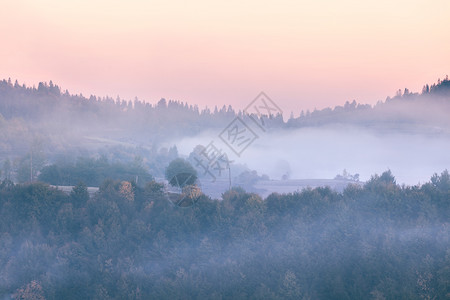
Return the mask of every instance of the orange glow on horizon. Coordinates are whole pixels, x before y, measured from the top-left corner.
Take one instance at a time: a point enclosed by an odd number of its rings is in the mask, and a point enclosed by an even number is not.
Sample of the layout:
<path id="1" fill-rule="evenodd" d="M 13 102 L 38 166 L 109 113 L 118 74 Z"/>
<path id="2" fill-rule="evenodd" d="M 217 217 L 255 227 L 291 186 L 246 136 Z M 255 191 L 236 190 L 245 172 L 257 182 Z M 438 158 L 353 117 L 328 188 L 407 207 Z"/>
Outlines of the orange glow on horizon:
<path id="1" fill-rule="evenodd" d="M 87 1 L 26 0 L 5 3 L 0 11 L 1 40 L 0 55 L 0 77 L 17 79 L 29 85 L 51 80 L 73 93 L 119 96 L 126 99 L 137 97 L 155 103 L 161 98 L 174 99 L 211 107 L 231 104 L 240 109 L 262 90 L 278 101 L 285 112 L 339 105 L 350 99 L 372 104 L 406 87 L 413 91 L 420 91 L 423 84 L 435 82 L 438 77 L 444 77 L 450 71 L 450 3 L 446 1 L 396 1 L 315 1 L 232 1 L 216 4 L 210 1 L 107 1 L 103 0 Z"/>

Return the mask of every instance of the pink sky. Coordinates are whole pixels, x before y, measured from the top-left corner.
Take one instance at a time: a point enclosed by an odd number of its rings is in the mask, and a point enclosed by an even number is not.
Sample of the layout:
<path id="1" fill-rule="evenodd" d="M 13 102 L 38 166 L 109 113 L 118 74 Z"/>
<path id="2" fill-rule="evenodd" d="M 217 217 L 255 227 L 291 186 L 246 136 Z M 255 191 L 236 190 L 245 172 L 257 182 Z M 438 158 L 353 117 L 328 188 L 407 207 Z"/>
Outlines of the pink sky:
<path id="1" fill-rule="evenodd" d="M 209 1 L 155 1 L 55 0 L 3 2 L 0 7 L 0 78 L 10 77 L 28 85 L 51 80 L 70 92 L 132 99 L 136 97 L 154 103 L 163 97 L 211 107 L 231 104 L 238 109 L 243 108 L 261 91 L 265 91 L 288 115 L 291 110 L 297 115 L 302 110 L 340 105 L 349 100 L 373 104 L 406 87 L 413 91 L 420 91 L 424 83 L 432 83 L 450 73 L 450 1 L 324 1 Z"/>

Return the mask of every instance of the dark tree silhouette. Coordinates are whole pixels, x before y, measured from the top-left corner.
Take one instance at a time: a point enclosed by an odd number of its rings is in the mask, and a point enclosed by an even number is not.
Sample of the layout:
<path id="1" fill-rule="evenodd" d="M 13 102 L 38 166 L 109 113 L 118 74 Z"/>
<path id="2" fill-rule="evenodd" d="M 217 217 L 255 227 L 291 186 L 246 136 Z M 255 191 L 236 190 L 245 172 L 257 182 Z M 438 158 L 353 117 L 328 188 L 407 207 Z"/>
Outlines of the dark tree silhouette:
<path id="1" fill-rule="evenodd" d="M 197 172 L 189 162 L 181 158 L 177 158 L 170 163 L 166 169 L 165 176 L 169 183 L 173 186 L 180 187 L 182 188 L 187 185 L 192 185 L 196 182 L 197 178 Z"/>

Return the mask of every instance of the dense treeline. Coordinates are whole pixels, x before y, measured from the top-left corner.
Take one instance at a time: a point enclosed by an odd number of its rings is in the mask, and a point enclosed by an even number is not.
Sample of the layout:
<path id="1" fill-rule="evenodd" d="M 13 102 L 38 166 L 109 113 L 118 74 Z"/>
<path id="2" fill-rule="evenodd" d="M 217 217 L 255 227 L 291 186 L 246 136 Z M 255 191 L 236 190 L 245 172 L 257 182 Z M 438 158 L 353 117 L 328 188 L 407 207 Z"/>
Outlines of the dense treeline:
<path id="1" fill-rule="evenodd" d="M 192 136 L 209 129 L 222 129 L 237 116 L 243 117 L 242 107 L 235 108 L 228 106 L 212 109 L 202 108 L 178 101 L 161 99 L 156 105 L 137 99 L 127 101 L 120 98 L 74 95 L 54 84 L 42 82 L 37 87 L 29 87 L 10 80 L 1 80 L 0 85 L 0 156 L 20 152 L 25 153 L 36 138 L 44 139 L 50 152 L 64 152 L 82 145 L 86 148 L 107 144 L 122 144 L 145 145 L 170 141 L 187 136 Z M 378 129 L 401 129 L 416 130 L 418 125 L 420 130 L 448 125 L 448 119 L 450 88 L 450 80 L 446 78 L 430 86 L 426 85 L 421 93 L 412 93 L 406 88 L 404 92 L 398 91 L 396 96 L 374 106 L 347 102 L 342 106 L 311 111 L 301 111 L 300 116 L 291 118 L 285 121 L 281 115 L 273 116 L 269 119 L 265 118 L 265 125 L 268 129 L 289 128 L 298 128 L 308 126 L 322 126 L 332 124 L 348 124 Z"/>
<path id="2" fill-rule="evenodd" d="M 136 147 L 126 147 L 121 145 L 103 148 L 88 155 L 85 151 L 77 155 L 69 151 L 68 153 L 62 153 L 54 157 L 50 157 L 42 145 L 36 145 L 27 153 L 14 159 L 7 158 L 0 162 L 0 180 L 5 179 L 20 183 L 30 182 L 38 180 L 55 185 L 75 185 L 82 182 L 98 187 L 106 178 L 129 181 L 138 179 L 140 183 L 148 182 L 153 177 L 149 174 L 149 170 L 155 177 L 162 178 L 166 167 L 172 160 L 178 158 L 178 151 L 176 146 L 168 148 L 164 147 L 158 148 L 154 146 L 150 148 Z"/>
<path id="3" fill-rule="evenodd" d="M 40 82 L 38 87 L 28 87 L 24 84 L 20 85 L 16 79 L 14 85 L 9 78 L 0 82 L 0 114 L 6 119 L 20 118 L 34 120 L 41 120 L 51 116 L 67 123 L 65 112 L 70 112 L 70 121 L 77 121 L 81 119 L 89 123 L 93 119 L 107 121 L 105 125 L 117 127 L 123 125 L 132 119 L 136 130 L 143 126 L 151 125 L 155 132 L 182 131 L 187 129 L 176 125 L 181 123 L 188 125 L 188 129 L 198 131 L 202 126 L 207 128 L 221 127 L 220 120 L 229 121 L 238 114 L 242 116 L 241 107 L 236 109 L 230 106 L 223 106 L 220 110 L 216 107 L 212 110 L 208 107 L 201 109 L 196 105 L 190 105 L 181 101 L 161 99 L 156 105 L 137 99 L 127 101 L 118 97 L 114 99 L 110 97 L 99 97 L 92 95 L 88 98 L 80 94 L 72 95 L 66 90 L 62 92 L 60 87 L 52 82 Z M 301 111 L 299 117 L 292 117 L 291 125 L 321 125 L 325 122 L 336 121 L 336 117 L 341 121 L 340 115 L 344 112 L 352 112 L 370 109 L 375 110 L 377 106 L 403 100 L 411 102 L 423 98 L 429 101 L 429 96 L 448 98 L 450 91 L 450 81 L 447 76 L 444 80 L 438 79 L 438 83 L 424 86 L 421 93 L 412 93 L 406 87 L 403 93 L 400 89 L 393 98 L 387 97 L 385 102 L 378 102 L 376 106 L 359 104 L 355 101 L 346 103 L 342 106 L 312 111 Z M 275 117 L 271 125 L 279 127 L 284 125 L 283 119 Z M 55 112 L 63 116 L 65 118 L 58 118 Z M 315 121 L 307 119 L 316 119 Z"/>
<path id="4" fill-rule="evenodd" d="M 69 186 L 73 186 L 79 183 L 88 183 L 92 186 L 98 186 L 108 178 L 115 180 L 127 181 L 148 182 L 153 178 L 144 167 L 142 160 L 137 159 L 131 164 L 126 164 L 118 162 L 110 164 L 105 156 L 103 156 L 97 159 L 91 158 L 79 158 L 75 164 L 63 163 L 54 164 L 43 167 L 38 177 L 40 181 L 49 183 L 53 185 Z"/>
<path id="5" fill-rule="evenodd" d="M 132 101 L 127 101 L 118 97 L 114 99 L 110 97 L 99 97 L 92 95 L 88 98 L 81 95 L 71 95 L 67 90 L 61 91 L 60 87 L 52 83 L 40 82 L 37 88 L 20 85 L 17 81 L 13 84 L 10 80 L 1 80 L 0 85 L 0 126 L 3 120 L 7 126 L 6 120 L 15 120 L 22 126 L 30 126 L 29 130 L 37 131 L 42 130 L 48 131 L 53 135 L 63 135 L 82 134 L 95 137 L 99 136 L 111 138 L 120 138 L 121 142 L 128 142 L 142 137 L 139 141 L 151 142 L 163 140 L 169 132 L 171 138 L 187 133 L 195 134 L 206 128 L 216 127 L 221 120 L 228 122 L 237 114 L 230 105 L 211 111 L 207 108 L 200 110 L 197 105 L 189 105 L 180 101 L 160 99 L 156 105 L 136 99 Z"/>
<path id="6" fill-rule="evenodd" d="M 265 199 L 237 188 L 225 193 L 221 202 L 204 196 L 191 208 L 174 207 L 167 199 L 162 185 L 152 181 L 142 188 L 132 182 L 105 180 L 97 194 L 90 198 L 84 185 L 77 185 L 69 195 L 41 183 L 15 185 L 5 179 L 0 188 L 0 299 L 35 299 L 338 299 L 447 299 L 450 293 L 450 174 L 446 171 L 421 186 L 398 186 L 390 171 L 374 177 L 363 186 L 351 185 L 340 194 L 328 188 L 318 188 L 285 195 L 273 194 Z"/>
<path id="7" fill-rule="evenodd" d="M 221 132 L 237 115 L 250 123 L 249 117 L 229 106 L 211 109 L 207 108 L 202 109 L 179 101 L 161 99 L 156 105 L 137 99 L 127 101 L 119 98 L 73 95 L 52 83 L 39 83 L 38 87 L 29 87 L 10 80 L 1 80 L 0 85 L 0 161 L 1 177 L 10 179 L 15 182 L 29 182 L 36 179 L 43 167 L 63 161 L 70 165 L 75 165 L 77 157 L 97 157 L 103 154 L 107 155 L 110 163 L 130 164 L 137 155 L 143 159 L 143 164 L 155 177 L 163 177 L 165 166 L 179 155 L 173 145 L 185 139 L 203 133 Z M 418 133 L 432 136 L 439 135 L 445 139 L 448 135 L 450 107 L 450 80 L 446 79 L 430 86 L 426 85 L 421 93 L 412 93 L 406 89 L 398 92 L 396 96 L 374 106 L 357 104 L 355 100 L 333 108 L 303 112 L 299 116 L 284 120 L 280 114 L 264 120 L 267 131 L 276 134 L 296 128 L 329 126 L 346 130 L 350 127 L 373 130 L 377 133 Z M 53 170 L 53 174 L 67 173 L 67 166 L 59 170 Z M 104 177 L 100 176 L 96 183 L 100 184 Z"/>

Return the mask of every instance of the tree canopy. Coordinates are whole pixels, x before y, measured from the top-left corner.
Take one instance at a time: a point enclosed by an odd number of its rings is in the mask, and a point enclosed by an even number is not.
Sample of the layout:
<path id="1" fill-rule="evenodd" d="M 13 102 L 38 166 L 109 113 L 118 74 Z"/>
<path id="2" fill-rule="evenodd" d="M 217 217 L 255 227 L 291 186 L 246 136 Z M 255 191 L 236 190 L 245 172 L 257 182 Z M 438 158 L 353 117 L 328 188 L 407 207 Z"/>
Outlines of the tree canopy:
<path id="1" fill-rule="evenodd" d="M 241 299 L 445 299 L 450 292 L 450 225 L 450 179 L 447 171 L 433 175 L 431 181 L 420 186 L 398 186 L 391 171 L 378 175 L 362 186 L 350 184 L 341 194 L 325 187 L 287 194 L 273 194 L 265 199 L 239 188 L 234 188 L 224 194 L 221 201 L 200 195 L 197 205 L 184 209 L 171 205 L 165 196 L 163 184 L 152 181 L 144 186 L 125 181 L 108 179 L 102 183 L 98 192 L 89 197 L 83 184 L 77 185 L 69 195 L 42 183 L 16 184 L 6 180 L 0 183 L 0 297 L 26 299 Z"/>
<path id="2" fill-rule="evenodd" d="M 186 160 L 182 158 L 178 158 L 170 162 L 166 169 L 165 173 L 165 177 L 172 186 L 180 187 L 182 188 L 187 185 L 193 185 L 196 181 L 198 177 L 196 169 Z"/>

